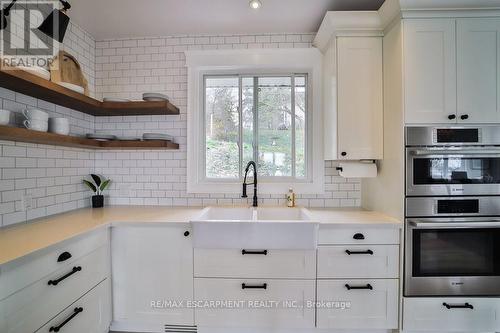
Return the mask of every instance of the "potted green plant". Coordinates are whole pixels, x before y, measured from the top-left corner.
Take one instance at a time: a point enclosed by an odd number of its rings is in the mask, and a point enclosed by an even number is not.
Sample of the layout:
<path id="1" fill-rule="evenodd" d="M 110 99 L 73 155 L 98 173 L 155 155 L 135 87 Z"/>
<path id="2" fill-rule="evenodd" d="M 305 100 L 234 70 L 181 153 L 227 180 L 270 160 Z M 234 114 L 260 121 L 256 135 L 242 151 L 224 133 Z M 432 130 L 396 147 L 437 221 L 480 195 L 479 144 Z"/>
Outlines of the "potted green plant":
<path id="1" fill-rule="evenodd" d="M 106 189 L 110 182 L 109 178 L 106 180 L 95 174 L 91 174 L 92 181 L 84 179 L 83 181 L 85 185 L 87 185 L 94 194 L 92 197 L 92 208 L 100 208 L 104 206 L 104 197 L 102 193 Z"/>

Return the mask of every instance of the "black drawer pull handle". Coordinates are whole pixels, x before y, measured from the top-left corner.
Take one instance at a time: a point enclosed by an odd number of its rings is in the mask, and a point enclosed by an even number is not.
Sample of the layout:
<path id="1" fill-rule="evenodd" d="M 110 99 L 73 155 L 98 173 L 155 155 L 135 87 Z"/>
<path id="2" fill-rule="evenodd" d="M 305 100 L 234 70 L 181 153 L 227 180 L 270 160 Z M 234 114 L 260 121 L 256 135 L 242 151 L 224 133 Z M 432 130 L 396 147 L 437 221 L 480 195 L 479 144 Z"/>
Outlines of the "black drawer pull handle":
<path id="1" fill-rule="evenodd" d="M 50 327 L 49 332 L 58 332 L 70 321 L 80 313 L 83 312 L 83 308 L 81 307 L 77 307 L 76 309 L 75 307 L 73 314 L 70 316 L 59 325 L 54 327 L 55 326 Z"/>
<path id="2" fill-rule="evenodd" d="M 70 276 L 82 270 L 82 267 L 80 266 L 76 266 L 74 267 L 73 267 L 72 271 L 59 278 L 56 280 L 50 280 L 48 281 L 48 285 L 52 285 L 56 286 L 56 285 Z"/>
<path id="3" fill-rule="evenodd" d="M 265 283 L 261 285 L 248 285 L 244 283 L 242 283 L 242 289 L 267 289 L 267 283 Z"/>
<path id="4" fill-rule="evenodd" d="M 356 233 L 353 237 L 353 239 L 358 240 L 364 240 L 365 238 L 365 236 L 361 233 Z"/>
<path id="5" fill-rule="evenodd" d="M 375 253 L 371 250 L 363 251 L 357 251 L 345 250 L 346 254 L 351 255 L 372 255 Z"/>
<path id="6" fill-rule="evenodd" d="M 442 305 L 448 309 L 469 309 L 473 310 L 474 308 L 472 304 L 466 303 L 462 305 L 452 305 L 445 302 Z"/>
<path id="7" fill-rule="evenodd" d="M 243 249 L 241 253 L 242 253 L 242 255 L 250 254 L 251 255 L 267 255 L 268 253 L 268 251 L 267 250 L 257 251 L 247 250 Z"/>
<path id="8" fill-rule="evenodd" d="M 59 255 L 57 262 L 62 262 L 67 260 L 71 258 L 73 256 L 68 252 L 63 252 L 63 253 Z"/>
<path id="9" fill-rule="evenodd" d="M 370 284 L 365 285 L 367 286 L 352 286 L 348 284 L 347 284 L 344 286 L 348 289 L 346 290 L 373 290 L 373 286 Z"/>

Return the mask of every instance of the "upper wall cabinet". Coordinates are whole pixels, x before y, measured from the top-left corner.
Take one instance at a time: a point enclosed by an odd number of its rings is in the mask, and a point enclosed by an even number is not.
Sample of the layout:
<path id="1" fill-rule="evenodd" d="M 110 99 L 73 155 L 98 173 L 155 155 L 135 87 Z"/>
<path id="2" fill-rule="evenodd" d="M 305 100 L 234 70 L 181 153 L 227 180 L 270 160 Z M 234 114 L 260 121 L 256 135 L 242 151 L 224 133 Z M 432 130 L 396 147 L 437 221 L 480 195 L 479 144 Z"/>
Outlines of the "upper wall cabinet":
<path id="1" fill-rule="evenodd" d="M 339 159 L 350 159 L 354 160 L 367 159 L 383 159 L 383 92 L 382 85 L 382 37 L 339 37 L 337 46 L 338 60 L 338 147 L 340 154 Z"/>
<path id="2" fill-rule="evenodd" d="M 459 122 L 486 123 L 500 121 L 500 86 L 499 82 L 500 46 L 499 40 L 500 36 L 500 19 L 482 19 L 457 19 L 457 118 Z"/>
<path id="3" fill-rule="evenodd" d="M 351 36 L 333 38 L 325 54 L 325 105 L 325 160 L 350 160 L 383 159 L 383 106 L 382 51 L 382 38 L 377 36 L 367 37 L 358 37 Z"/>
<path id="4" fill-rule="evenodd" d="M 454 123 L 456 119 L 456 73 L 455 52 L 455 23 L 454 19 L 438 19 L 434 20 L 422 19 L 404 20 L 404 66 L 405 116 L 406 123 Z"/>
<path id="5" fill-rule="evenodd" d="M 476 18 L 464 19 L 404 19 L 404 78 L 405 100 L 405 123 L 410 124 L 447 124 L 488 123 L 500 121 L 500 39 L 500 19 Z"/>

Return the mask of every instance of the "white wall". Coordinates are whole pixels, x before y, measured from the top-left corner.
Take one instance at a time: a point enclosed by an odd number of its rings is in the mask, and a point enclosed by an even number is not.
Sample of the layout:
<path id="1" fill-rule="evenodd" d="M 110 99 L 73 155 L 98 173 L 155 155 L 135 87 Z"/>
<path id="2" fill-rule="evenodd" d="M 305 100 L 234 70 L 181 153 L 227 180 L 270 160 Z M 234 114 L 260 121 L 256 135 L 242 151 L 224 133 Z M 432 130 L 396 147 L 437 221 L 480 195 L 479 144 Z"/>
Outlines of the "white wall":
<path id="1" fill-rule="evenodd" d="M 125 135 L 140 135 L 144 132 L 162 132 L 174 135 L 181 148 L 177 151 L 97 151 L 0 141 L 0 227 L 89 205 L 90 194 L 81 183 L 81 179 L 92 171 L 100 173 L 113 180 L 108 195 L 108 204 L 191 205 L 189 206 L 241 204 L 240 193 L 230 195 L 186 194 L 186 138 L 187 74 L 183 50 L 191 49 L 295 47 L 309 47 L 314 36 L 310 34 L 275 34 L 244 36 L 192 36 L 104 41 L 94 42 L 92 37 L 72 24 L 65 39 L 64 48 L 77 57 L 89 82 L 91 92 L 97 97 L 112 96 L 139 99 L 144 91 L 157 91 L 166 93 L 171 97 L 171 101 L 180 108 L 180 116 L 94 117 L 4 89 L 0 89 L 0 107 L 19 112 L 27 106 L 35 106 L 47 111 L 53 116 L 63 116 L 71 119 L 71 134 L 80 135 L 93 131 Z M 334 162 L 326 161 L 325 166 L 325 194 L 298 195 L 298 204 L 313 207 L 343 207 L 360 206 L 361 190 L 360 180 L 354 179 L 348 181 L 338 176 Z M 263 204 L 285 204 L 284 195 L 261 195 Z M 33 197 L 31 210 L 23 211 L 22 196 Z M 19 123 L 22 118 L 18 115 L 13 121 Z"/>
<path id="2" fill-rule="evenodd" d="M 384 66 L 384 160 L 378 162 L 378 174 L 376 178 L 363 180 L 362 193 L 362 202 L 363 208 L 383 212 L 404 221 L 404 206 L 405 195 L 404 191 L 405 177 L 404 167 L 405 163 L 404 142 L 403 111 L 403 96 L 402 49 L 402 27 L 400 21 L 386 32 L 383 40 Z"/>
<path id="3" fill-rule="evenodd" d="M 89 205 L 88 192 L 82 185 L 81 179 L 94 169 L 94 152 L 89 150 L 0 141 L 0 226 L 5 226 L 36 218 L 71 210 Z M 94 117 L 63 107 L 4 89 L 0 87 L 0 108 L 7 109 L 15 112 L 11 119 L 11 123 L 20 126 L 24 118 L 21 114 L 22 110 L 28 107 L 36 107 L 46 111 L 53 117 L 66 117 L 70 119 L 72 135 L 81 135 L 94 131 Z M 61 48 L 76 56 L 89 83 L 89 91 L 93 94 L 95 90 L 94 80 L 95 74 L 95 41 L 90 35 L 75 25 L 70 25 L 63 44 Z M 31 205 L 31 209 L 24 210 L 23 197 Z M 13 20 L 14 27 L 18 23 L 14 15 Z"/>

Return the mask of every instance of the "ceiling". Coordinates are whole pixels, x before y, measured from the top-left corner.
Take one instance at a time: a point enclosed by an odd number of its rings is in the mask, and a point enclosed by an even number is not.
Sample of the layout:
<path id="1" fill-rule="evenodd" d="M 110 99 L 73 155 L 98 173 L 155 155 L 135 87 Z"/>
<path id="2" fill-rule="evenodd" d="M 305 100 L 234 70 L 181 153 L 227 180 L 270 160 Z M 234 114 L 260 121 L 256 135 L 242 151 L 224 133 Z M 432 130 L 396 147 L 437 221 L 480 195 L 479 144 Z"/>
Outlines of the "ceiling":
<path id="1" fill-rule="evenodd" d="M 71 0 L 72 9 L 69 14 L 76 23 L 93 35 L 96 40 L 133 37 L 151 37 L 190 34 L 244 34 L 298 32 L 302 33 L 311 32 L 316 32 L 327 10 L 377 10 L 385 0 L 261 0 L 263 4 L 262 8 L 255 10 L 249 9 L 248 0 L 78 0 Z"/>

